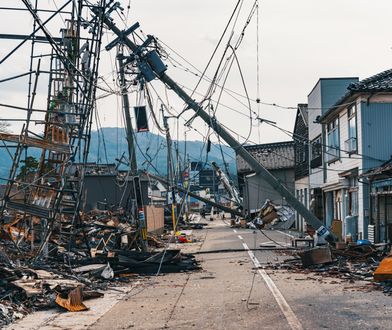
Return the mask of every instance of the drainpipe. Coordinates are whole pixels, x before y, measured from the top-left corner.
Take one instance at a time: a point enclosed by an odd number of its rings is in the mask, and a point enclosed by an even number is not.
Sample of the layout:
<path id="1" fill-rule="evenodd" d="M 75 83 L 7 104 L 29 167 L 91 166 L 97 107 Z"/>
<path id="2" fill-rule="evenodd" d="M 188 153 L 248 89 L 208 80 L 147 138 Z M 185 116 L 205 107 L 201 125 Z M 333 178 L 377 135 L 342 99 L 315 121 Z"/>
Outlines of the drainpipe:
<path id="1" fill-rule="evenodd" d="M 368 216 L 368 222 L 370 222 L 371 204 L 371 194 L 370 190 L 371 186 L 369 180 L 368 182 L 362 181 L 358 177 L 358 182 L 364 184 L 368 185 L 368 189 L 369 188 L 367 199 L 368 197 L 368 213 L 367 218 Z M 367 237 L 365 237 L 365 229 L 367 232 L 367 228 L 365 228 L 365 217 L 366 219 L 365 213 L 365 209 L 363 209 L 363 220 L 364 226 L 363 231 L 363 239 L 367 239 Z M 362 191 L 364 190 L 362 187 Z M 359 205 L 358 206 L 359 208 Z"/>

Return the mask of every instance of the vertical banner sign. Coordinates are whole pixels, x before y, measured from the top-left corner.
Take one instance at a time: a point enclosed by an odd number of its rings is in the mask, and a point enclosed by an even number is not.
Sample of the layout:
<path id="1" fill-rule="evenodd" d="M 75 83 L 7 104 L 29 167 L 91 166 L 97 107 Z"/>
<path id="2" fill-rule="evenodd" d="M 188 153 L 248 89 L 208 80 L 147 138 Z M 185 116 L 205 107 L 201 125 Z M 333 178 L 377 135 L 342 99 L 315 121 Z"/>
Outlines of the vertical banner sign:
<path id="1" fill-rule="evenodd" d="M 134 109 L 136 121 L 136 124 L 137 132 L 145 132 L 149 131 L 147 114 L 146 111 L 146 106 L 135 106 Z"/>

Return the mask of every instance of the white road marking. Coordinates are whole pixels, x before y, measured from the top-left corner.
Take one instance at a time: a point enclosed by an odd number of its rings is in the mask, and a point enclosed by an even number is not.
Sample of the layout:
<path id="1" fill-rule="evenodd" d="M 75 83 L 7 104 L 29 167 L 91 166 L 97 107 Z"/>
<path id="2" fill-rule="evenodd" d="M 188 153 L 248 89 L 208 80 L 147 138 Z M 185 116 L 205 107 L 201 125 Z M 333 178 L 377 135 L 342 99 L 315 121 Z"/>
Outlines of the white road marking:
<path id="1" fill-rule="evenodd" d="M 301 323 L 298 319 L 280 291 L 275 284 L 269 275 L 265 271 L 264 269 L 259 269 L 257 270 L 265 282 L 267 286 L 273 295 L 275 299 L 286 319 L 290 327 L 294 330 L 302 330 L 303 328 Z M 257 258 L 256 258 L 254 254 L 249 248 L 246 243 L 242 243 L 245 250 L 247 250 L 248 254 L 256 268 L 259 268 L 261 265 Z"/>
<path id="2" fill-rule="evenodd" d="M 243 240 L 243 237 L 240 235 L 238 235 L 238 238 L 241 240 Z"/>
<path id="3" fill-rule="evenodd" d="M 259 244 L 261 245 L 267 245 L 275 243 L 276 242 L 270 241 L 266 241 L 268 242 L 263 242 Z"/>
<path id="4" fill-rule="evenodd" d="M 275 230 L 278 232 L 285 235 L 291 237 L 289 238 L 294 238 L 296 237 L 292 235 L 278 230 Z"/>
<path id="5" fill-rule="evenodd" d="M 235 229 L 232 230 L 234 231 L 232 232 L 237 233 L 237 230 Z"/>

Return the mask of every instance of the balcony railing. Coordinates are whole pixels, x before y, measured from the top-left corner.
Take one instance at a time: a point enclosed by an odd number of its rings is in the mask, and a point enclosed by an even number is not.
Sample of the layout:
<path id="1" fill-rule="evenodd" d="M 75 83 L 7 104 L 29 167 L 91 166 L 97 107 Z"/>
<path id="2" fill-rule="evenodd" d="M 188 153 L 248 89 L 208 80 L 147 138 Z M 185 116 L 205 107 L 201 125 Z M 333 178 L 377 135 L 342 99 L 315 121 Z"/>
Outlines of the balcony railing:
<path id="1" fill-rule="evenodd" d="M 352 153 L 357 151 L 357 139 L 356 137 L 352 137 L 345 141 L 345 151 L 349 153 Z"/>
<path id="2" fill-rule="evenodd" d="M 339 147 L 337 146 L 335 147 L 328 147 L 326 154 L 326 160 L 327 162 L 331 162 L 339 158 Z"/>

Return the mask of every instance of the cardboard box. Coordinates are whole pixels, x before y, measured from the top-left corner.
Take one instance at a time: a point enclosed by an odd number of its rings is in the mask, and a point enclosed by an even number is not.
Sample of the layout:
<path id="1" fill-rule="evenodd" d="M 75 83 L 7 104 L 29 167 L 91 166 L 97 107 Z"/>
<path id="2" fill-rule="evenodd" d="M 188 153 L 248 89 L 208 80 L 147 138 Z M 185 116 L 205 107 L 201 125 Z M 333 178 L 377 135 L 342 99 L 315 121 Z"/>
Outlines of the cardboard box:
<path id="1" fill-rule="evenodd" d="M 332 257 L 330 249 L 327 245 L 326 247 L 318 247 L 307 250 L 304 251 L 299 253 L 302 263 L 304 267 L 308 267 L 312 265 L 323 264 L 327 263 L 332 262 Z"/>
<path id="2" fill-rule="evenodd" d="M 160 206 L 150 205 L 146 206 L 145 207 L 145 214 L 147 225 L 147 232 L 149 233 L 162 234 L 164 230 L 164 208 Z"/>

